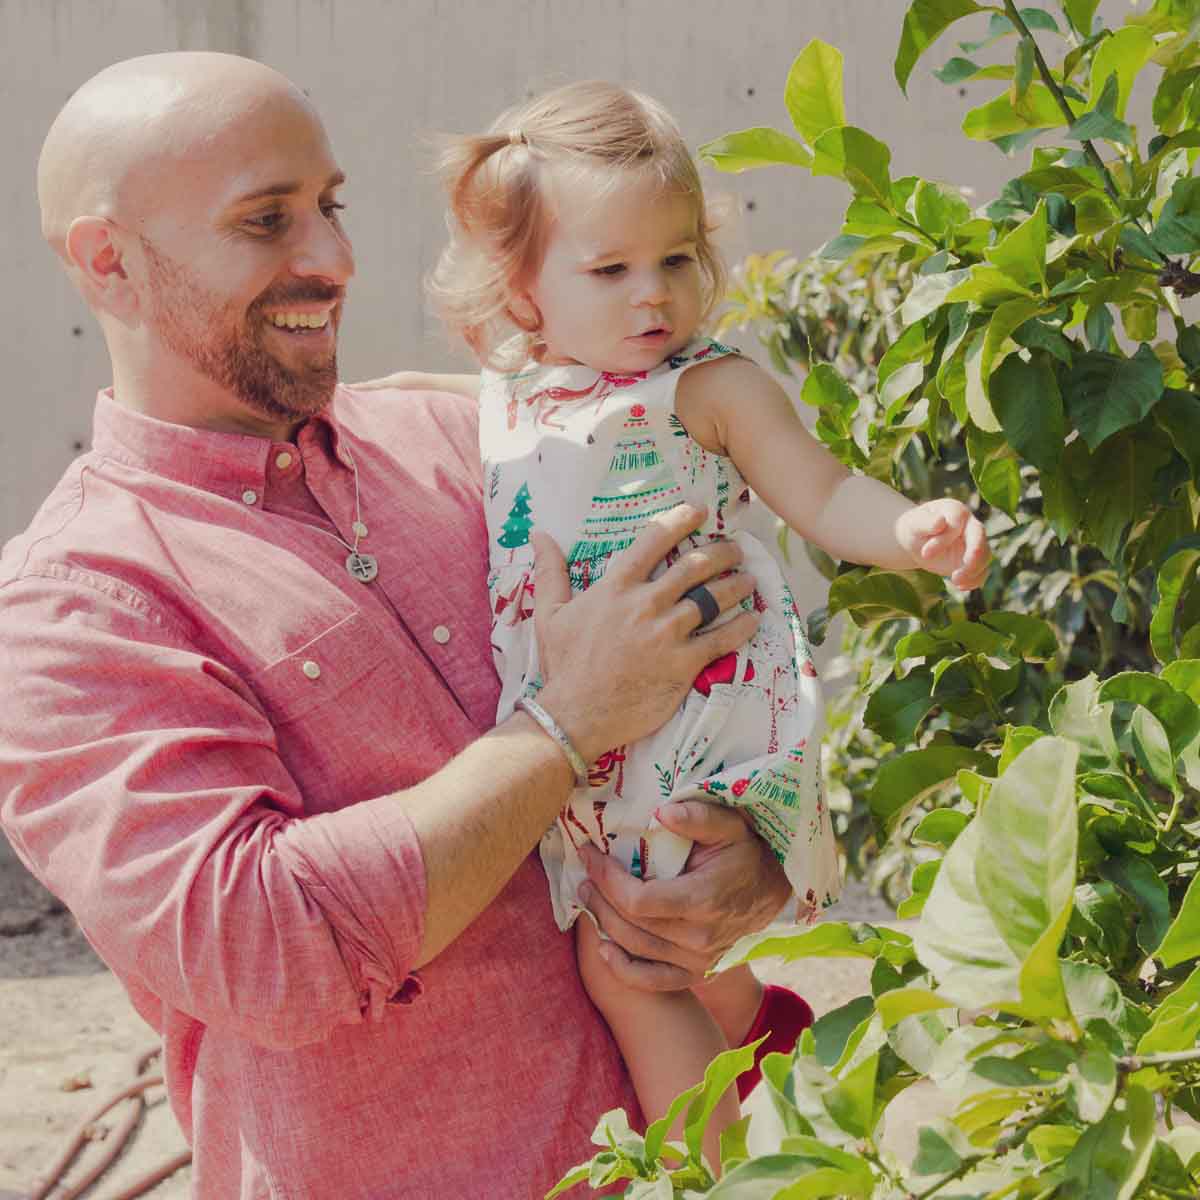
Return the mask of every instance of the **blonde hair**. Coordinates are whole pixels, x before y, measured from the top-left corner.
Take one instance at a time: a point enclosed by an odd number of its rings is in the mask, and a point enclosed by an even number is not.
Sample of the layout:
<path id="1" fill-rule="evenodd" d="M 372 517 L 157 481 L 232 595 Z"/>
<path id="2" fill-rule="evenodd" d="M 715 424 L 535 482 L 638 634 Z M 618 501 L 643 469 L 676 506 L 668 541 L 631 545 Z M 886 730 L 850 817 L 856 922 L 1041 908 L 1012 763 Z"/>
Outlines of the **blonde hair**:
<path id="1" fill-rule="evenodd" d="M 482 363 L 502 368 L 518 367 L 535 354 L 539 332 L 522 324 L 509 307 L 513 294 L 529 285 L 542 265 L 551 218 L 542 175 L 550 166 L 604 174 L 599 188 L 618 186 L 622 173 L 635 172 L 655 175 L 662 187 L 688 195 L 696 205 L 696 256 L 705 292 L 704 321 L 724 294 L 724 267 L 709 238 L 710 228 L 699 174 L 673 118 L 654 99 L 609 83 L 591 80 L 560 87 L 510 109 L 498 117 L 487 134 L 447 138 L 438 164 L 448 195 L 451 238 L 426 282 L 430 296 L 443 321 L 466 340 Z"/>

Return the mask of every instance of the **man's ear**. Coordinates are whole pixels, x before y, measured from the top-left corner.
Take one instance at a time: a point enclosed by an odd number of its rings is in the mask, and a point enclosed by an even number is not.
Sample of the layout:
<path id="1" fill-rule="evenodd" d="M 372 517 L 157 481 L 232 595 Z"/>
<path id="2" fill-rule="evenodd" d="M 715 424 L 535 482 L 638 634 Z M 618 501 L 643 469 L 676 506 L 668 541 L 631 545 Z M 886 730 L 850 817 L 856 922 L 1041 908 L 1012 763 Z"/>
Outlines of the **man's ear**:
<path id="1" fill-rule="evenodd" d="M 132 286 L 125 268 L 122 232 L 109 219 L 98 216 L 83 216 L 75 219 L 68 228 L 64 243 L 64 255 L 90 301 L 118 316 L 128 316 L 137 308 L 136 289 Z"/>

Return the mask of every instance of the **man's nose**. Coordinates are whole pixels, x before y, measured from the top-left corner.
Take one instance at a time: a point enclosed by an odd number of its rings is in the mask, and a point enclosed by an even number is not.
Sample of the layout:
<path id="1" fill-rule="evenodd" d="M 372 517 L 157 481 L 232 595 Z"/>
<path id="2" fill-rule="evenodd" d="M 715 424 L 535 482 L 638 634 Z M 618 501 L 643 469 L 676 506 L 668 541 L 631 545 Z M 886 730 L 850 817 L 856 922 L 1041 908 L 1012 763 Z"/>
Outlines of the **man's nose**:
<path id="1" fill-rule="evenodd" d="M 319 277 L 342 286 L 355 274 L 355 264 L 352 247 L 347 235 L 322 214 L 316 214 L 308 223 L 296 247 L 292 262 L 292 273 L 302 277 Z"/>

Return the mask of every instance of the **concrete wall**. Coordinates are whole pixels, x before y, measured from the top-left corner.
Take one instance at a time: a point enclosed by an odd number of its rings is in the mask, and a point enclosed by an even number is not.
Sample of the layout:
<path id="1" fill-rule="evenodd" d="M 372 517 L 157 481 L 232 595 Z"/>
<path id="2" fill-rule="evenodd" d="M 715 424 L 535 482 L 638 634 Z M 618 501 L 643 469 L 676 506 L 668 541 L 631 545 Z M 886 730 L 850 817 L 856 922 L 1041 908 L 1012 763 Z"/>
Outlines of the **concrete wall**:
<path id="1" fill-rule="evenodd" d="M 819 36 L 844 49 L 849 116 L 895 147 L 894 173 L 918 172 L 988 189 L 1007 175 L 1007 164 L 993 148 L 967 146 L 955 130 L 970 102 L 919 71 L 906 103 L 892 79 L 891 62 L 905 5 L 896 0 L 603 0 L 70 0 L 0 0 L 0 117 L 4 169 L 0 177 L 0 256 L 7 284 L 0 291 L 0 355 L 8 384 L 0 441 L 0 542 L 22 528 L 63 467 L 89 439 L 91 397 L 110 377 L 98 329 L 39 239 L 33 172 L 42 137 L 58 108 L 83 80 L 113 60 L 158 50 L 209 48 L 248 54 L 279 67 L 310 91 L 328 123 L 336 152 L 349 176 L 347 222 L 360 263 L 343 332 L 343 374 L 354 379 L 405 366 L 432 368 L 465 361 L 425 313 L 419 282 L 443 243 L 442 206 L 421 139 L 432 131 L 477 129 L 525 92 L 576 77 L 604 77 L 625 81 L 657 95 L 676 113 L 692 143 L 754 124 L 787 125 L 781 89 L 792 58 L 810 37 Z M 811 250 L 834 232 L 846 199 L 842 185 L 781 169 L 734 177 L 711 175 L 712 188 L 736 194 L 744 203 L 727 241 L 732 258 L 748 249 Z"/>

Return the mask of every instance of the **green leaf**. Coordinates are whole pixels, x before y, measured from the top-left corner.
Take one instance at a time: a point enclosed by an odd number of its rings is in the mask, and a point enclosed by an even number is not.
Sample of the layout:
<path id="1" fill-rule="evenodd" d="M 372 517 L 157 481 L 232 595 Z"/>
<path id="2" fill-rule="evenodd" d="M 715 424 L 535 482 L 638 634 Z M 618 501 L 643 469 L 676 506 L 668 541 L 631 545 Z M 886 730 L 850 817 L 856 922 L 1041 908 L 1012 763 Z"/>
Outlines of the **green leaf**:
<path id="1" fill-rule="evenodd" d="M 1058 641 L 1053 627 L 1049 622 L 1026 613 L 1002 611 L 983 613 L 980 619 L 984 625 L 1002 633 L 1011 640 L 1011 650 L 1025 661 L 1046 662 L 1054 658 L 1058 651 Z"/>
<path id="2" fill-rule="evenodd" d="M 1163 394 L 1163 372 L 1161 363 L 1148 345 L 1142 344 L 1133 358 L 1093 351 L 1077 356 L 1074 366 L 1066 377 L 1063 391 L 1067 412 L 1092 451 L 1114 433 L 1140 421 L 1152 410 Z"/>
<path id="3" fill-rule="evenodd" d="M 875 1177 L 868 1163 L 860 1157 L 808 1137 L 788 1137 L 785 1142 L 790 1152 L 757 1156 L 734 1168 L 704 1194 L 710 1200 L 816 1200 L 821 1197 L 843 1196 L 859 1200 L 865 1200 L 873 1193 Z"/>
<path id="4" fill-rule="evenodd" d="M 1155 422 L 1167 433 L 1176 449 L 1187 462 L 1193 481 L 1200 480 L 1200 397 L 1189 391 L 1167 388 L 1154 410 Z"/>
<path id="5" fill-rule="evenodd" d="M 969 219 L 971 214 L 970 206 L 958 190 L 941 183 L 919 180 L 913 194 L 911 208 L 918 225 L 935 240 L 940 241 Z"/>
<path id="6" fill-rule="evenodd" d="M 1007 769 L 1020 754 L 1035 742 L 1046 736 L 1045 732 L 1034 727 L 1009 725 L 1005 727 L 1005 738 L 998 764 L 998 773 L 1002 776 Z"/>
<path id="7" fill-rule="evenodd" d="M 789 72 L 785 87 L 785 103 L 794 126 L 804 139 L 812 145 L 826 130 L 847 124 L 843 93 L 843 55 L 837 48 L 814 38 L 796 58 Z"/>
<path id="8" fill-rule="evenodd" d="M 1112 727 L 1112 706 L 1099 701 L 1098 696 L 1100 685 L 1095 675 L 1089 674 L 1084 679 L 1065 685 L 1056 692 L 1050 703 L 1048 715 L 1053 732 L 1060 737 L 1069 739 L 1078 746 L 1083 765 L 1105 767 L 1119 764 L 1121 757 Z"/>
<path id="9" fill-rule="evenodd" d="M 916 63 L 928 47 L 953 23 L 964 17 L 984 10 L 973 0 L 914 0 L 906 13 L 894 67 L 895 77 L 902 91 L 906 92 L 907 82 Z"/>
<path id="10" fill-rule="evenodd" d="M 871 996 L 858 997 L 820 1017 L 812 1026 L 812 1034 L 816 1044 L 815 1057 L 823 1068 L 833 1069 L 842 1057 L 852 1034 L 871 1018 L 874 1012 L 874 1002 Z"/>
<path id="11" fill-rule="evenodd" d="M 910 883 L 912 893 L 897 906 L 897 917 L 903 921 L 919 916 L 928 898 L 940 866 L 940 859 L 919 864 L 913 871 Z M 964 828 L 966 821 L 965 814 L 956 814 L 964 817 Z"/>
<path id="12" fill-rule="evenodd" d="M 1015 60 L 1014 76 L 1011 95 L 1015 104 L 1020 104 L 1032 81 L 1035 63 L 1035 45 L 1032 38 L 1022 36 L 1019 42 Z"/>
<path id="13" fill-rule="evenodd" d="M 721 971 L 738 964 L 766 958 L 780 958 L 787 963 L 806 957 L 852 957 L 875 959 L 887 946 L 905 950 L 912 940 L 904 933 L 861 923 L 824 922 L 813 928 L 797 933 L 792 925 L 745 936 L 735 943 L 714 967 L 714 971 Z"/>
<path id="14" fill-rule="evenodd" d="M 1105 441 L 1096 454 L 1091 465 L 1094 478 L 1105 483 L 1091 490 L 1085 503 L 1084 520 L 1087 538 L 1103 552 L 1110 562 L 1118 563 L 1124 551 L 1126 536 L 1132 523 L 1143 519 L 1152 502 L 1158 472 L 1172 457 L 1169 444 L 1152 428 L 1142 427 L 1121 432 Z"/>
<path id="15" fill-rule="evenodd" d="M 1165 731 L 1172 751 L 1177 756 L 1200 731 L 1200 709 L 1189 696 L 1173 687 L 1167 680 L 1147 672 L 1130 671 L 1117 674 L 1104 682 L 1099 690 L 1098 699 L 1101 703 L 1123 701 L 1143 706 L 1153 713 Z"/>
<path id="16" fill-rule="evenodd" d="M 945 849 L 949 847 L 969 822 L 969 816 L 962 811 L 942 808 L 931 811 L 923 818 L 913 833 L 912 839 L 915 844 L 933 845 Z M 915 869 L 918 873 L 924 868 L 937 865 L 923 862 Z M 914 875 L 914 891 L 916 891 L 915 873 Z"/>
<path id="17" fill-rule="evenodd" d="M 1077 1114 L 1084 1123 L 1091 1124 L 1101 1120 L 1111 1105 L 1116 1094 L 1117 1080 L 1116 1060 L 1110 1051 L 1095 1043 L 1090 1043 L 1068 1073 L 1069 1080 L 1068 1091 Z"/>
<path id="18" fill-rule="evenodd" d="M 953 1007 L 952 1002 L 925 988 L 912 987 L 892 990 L 883 994 L 876 999 L 876 1007 L 885 1028 L 890 1029 L 906 1018 L 928 1012 Z"/>
<path id="19" fill-rule="evenodd" d="M 962 126 L 964 134 L 973 140 L 989 140 L 1030 130 L 1051 128 L 1065 124 L 1065 119 L 1050 91 L 1041 82 L 1033 82 L 1021 102 L 1019 110 L 1013 105 L 1011 97 L 1006 93 L 968 112 Z"/>
<path id="20" fill-rule="evenodd" d="M 720 1157 L 723 1168 L 727 1169 L 731 1165 L 750 1158 L 751 1154 L 747 1142 L 747 1137 L 751 1116 L 747 1115 L 723 1129 L 719 1137 Z"/>
<path id="21" fill-rule="evenodd" d="M 999 1007 L 1036 1019 L 1065 1018 L 1069 1013 L 1057 956 L 1058 946 L 1070 914 L 1074 885 L 1076 831 L 1074 777 L 1077 748 L 1060 738 L 1045 738 L 1029 747 L 995 783 L 977 819 L 963 831 L 947 853 L 913 939 L 919 960 L 939 979 L 939 993 L 962 1007 Z"/>
<path id="22" fill-rule="evenodd" d="M 1188 176 L 1175 181 L 1169 198 L 1162 208 L 1157 224 L 1150 236 L 1155 248 L 1163 254 L 1194 254 L 1200 247 L 1200 178 Z"/>
<path id="23" fill-rule="evenodd" d="M 921 1124 L 918 1134 L 918 1144 L 917 1153 L 912 1165 L 916 1175 L 924 1177 L 933 1177 L 947 1175 L 955 1171 L 966 1162 L 979 1157 L 978 1151 L 973 1150 L 965 1135 L 955 1124 L 943 1118 L 935 1118 L 929 1122 Z"/>
<path id="24" fill-rule="evenodd" d="M 889 170 L 891 152 L 887 146 L 859 128 L 848 125 L 829 129 L 818 137 L 814 143 L 813 174 L 843 178 L 858 195 L 870 198 L 886 207 L 891 203 L 891 184 Z"/>
<path id="25" fill-rule="evenodd" d="M 730 1049 L 718 1055 L 708 1066 L 698 1092 L 688 1106 L 684 1121 L 684 1139 L 693 1160 L 700 1161 L 702 1156 L 702 1139 L 709 1120 L 719 1101 L 738 1077 L 753 1066 L 757 1042 Z M 647 1146 L 650 1140 L 647 1132 Z"/>
<path id="26" fill-rule="evenodd" d="M 866 1058 L 840 1079 L 836 1087 L 825 1094 L 824 1100 L 827 1111 L 841 1129 L 854 1136 L 861 1138 L 870 1136 L 874 1127 L 875 1099 L 875 1086 L 880 1054 L 876 1053 Z"/>
<path id="27" fill-rule="evenodd" d="M 1154 50 L 1154 40 L 1149 31 L 1135 25 L 1127 25 L 1116 30 L 1099 44 L 1094 55 L 1091 68 L 1089 106 L 1093 108 L 1105 108 L 1103 97 L 1112 78 L 1117 82 L 1111 86 L 1113 94 L 1110 111 L 1119 119 L 1124 116 L 1133 82 Z"/>
<path id="28" fill-rule="evenodd" d="M 1065 544 L 1075 533 L 1083 519 L 1091 478 L 1091 460 L 1085 441 L 1077 438 L 1065 447 L 1061 464 L 1057 472 L 1042 474 L 1039 480 L 1043 496 L 1043 512 L 1061 543 Z"/>
<path id="29" fill-rule="evenodd" d="M 1138 708 L 1134 713 L 1130 726 L 1130 734 L 1136 760 L 1158 784 L 1175 793 L 1179 787 L 1176 775 L 1176 756 L 1173 752 L 1167 734 L 1159 720 L 1145 708 Z"/>
<path id="30" fill-rule="evenodd" d="M 1079 751 L 1071 744 L 1049 736 L 1028 746 L 999 778 L 977 819 L 986 851 L 976 862 L 976 884 L 999 932 L 1022 964 L 1021 997 L 1027 1011 L 1043 1017 L 1066 1017 L 1069 1012 L 1058 966 L 1058 946 L 1071 912 L 1075 883 L 1077 831 L 1075 800 L 1075 767 Z"/>
<path id="31" fill-rule="evenodd" d="M 1196 968 L 1185 981 L 1161 1002 L 1154 1012 L 1152 1023 L 1139 1041 L 1137 1047 L 1137 1054 L 1170 1053 L 1194 1048 L 1200 1035 L 1200 968 Z"/>
<path id="32" fill-rule="evenodd" d="M 1117 116 L 1115 110 L 1118 103 L 1119 84 L 1116 73 L 1110 75 L 1095 107 L 1081 116 L 1069 126 L 1066 137 L 1079 142 L 1101 139 L 1128 146 L 1134 145 L 1134 131 Z M 1093 232 L 1090 228 L 1081 228 L 1079 232 Z M 1107 221 L 1100 227 L 1107 227 Z"/>
<path id="33" fill-rule="evenodd" d="M 905 754 L 882 763 L 877 770 L 875 781 L 868 796 L 869 808 L 883 836 L 890 837 L 898 824 L 916 803 L 953 780 L 957 771 L 966 767 L 987 775 L 994 772 L 994 760 L 986 753 L 952 745 L 934 745 Z"/>
<path id="34" fill-rule="evenodd" d="M 1150 644 L 1156 658 L 1161 663 L 1168 663 L 1178 658 L 1175 634 L 1178 608 L 1193 584 L 1200 561 L 1200 549 L 1182 549 L 1173 554 L 1164 562 L 1157 575 L 1158 598 L 1153 612 L 1149 629 Z"/>
<path id="35" fill-rule="evenodd" d="M 943 593 L 943 581 L 922 571 L 900 572 L 877 570 L 869 571 L 859 568 L 838 576 L 830 586 L 828 608 L 831 617 L 844 610 L 858 626 L 864 627 L 877 621 L 907 616 L 923 619 Z"/>
<path id="36" fill-rule="evenodd" d="M 1170 924 L 1170 909 L 1168 892 L 1151 863 L 1145 859 L 1134 855 L 1123 855 L 1105 860 L 1099 868 L 1101 876 L 1117 886 L 1140 909 L 1136 933 L 1137 943 L 1147 955 L 1155 953 Z"/>
<path id="37" fill-rule="evenodd" d="M 932 673 L 927 669 L 922 668 L 910 672 L 904 679 L 891 679 L 882 684 L 870 697 L 864 715 L 866 725 L 888 741 L 902 745 L 910 742 L 923 719 L 936 705 L 932 695 L 933 681 Z"/>
<path id="38" fill-rule="evenodd" d="M 700 158 L 725 173 L 739 173 L 750 169 L 781 164 L 808 167 L 812 166 L 812 154 L 806 147 L 786 134 L 769 127 L 756 127 L 730 133 L 701 145 L 697 152 Z"/>
<path id="39" fill-rule="evenodd" d="M 1029 363 L 1012 354 L 990 377 L 989 392 L 992 407 L 1007 439 L 1022 457 L 1043 471 L 1051 472 L 1057 469 L 1062 453 L 1065 431 L 1063 401 L 1054 372 L 1040 355 Z"/>
<path id="40" fill-rule="evenodd" d="M 991 505 L 1015 517 L 1022 493 L 1019 463 L 1008 441 L 1002 433 L 983 433 L 973 425 L 967 430 L 967 449 L 971 473 L 984 500 Z"/>
<path id="41" fill-rule="evenodd" d="M 1024 287 L 1038 286 L 1044 289 L 1046 281 L 1045 271 L 1048 230 L 1045 200 L 1040 200 L 1033 214 L 986 251 L 986 257 L 995 266 Z M 1021 322 L 1014 322 L 1014 329 Z"/>
<path id="42" fill-rule="evenodd" d="M 1085 1130 L 1066 1160 L 1066 1175 L 1058 1194 L 1066 1200 L 1132 1200 L 1149 1164 L 1155 1140 L 1155 1103 L 1152 1095 L 1141 1087 L 1132 1086 L 1100 1122 Z"/>
<path id="43" fill-rule="evenodd" d="M 1200 874 L 1192 877 L 1180 908 L 1157 949 L 1156 955 L 1168 969 L 1191 958 L 1200 957 Z"/>
<path id="44" fill-rule="evenodd" d="M 1095 11 L 1099 4 L 1100 0 L 1061 0 L 1066 15 L 1077 32 L 1086 37 L 1090 34 Z"/>

